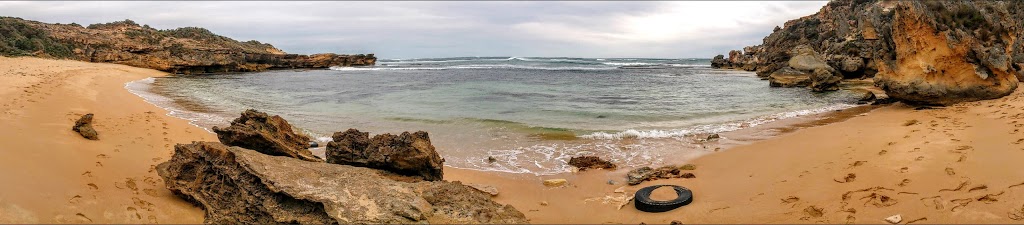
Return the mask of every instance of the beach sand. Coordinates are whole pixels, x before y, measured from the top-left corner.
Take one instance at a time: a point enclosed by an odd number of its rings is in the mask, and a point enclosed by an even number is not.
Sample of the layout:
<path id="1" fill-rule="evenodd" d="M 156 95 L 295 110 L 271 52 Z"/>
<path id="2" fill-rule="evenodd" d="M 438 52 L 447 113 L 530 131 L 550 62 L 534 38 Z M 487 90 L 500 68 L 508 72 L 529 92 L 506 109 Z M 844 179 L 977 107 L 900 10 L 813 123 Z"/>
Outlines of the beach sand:
<path id="1" fill-rule="evenodd" d="M 1018 161 L 1024 157 L 1024 112 L 1024 93 L 1019 91 L 1005 98 L 923 110 L 900 104 L 859 111 L 840 120 L 782 125 L 777 137 L 751 141 L 691 160 L 674 162 L 696 164 L 696 178 L 649 181 L 637 186 L 624 186 L 626 167 L 614 171 L 596 170 L 547 176 L 485 172 L 446 168 L 445 179 L 494 186 L 501 192 L 494 200 L 515 206 L 535 223 L 666 223 L 676 220 L 686 223 L 885 223 L 884 218 L 899 214 L 905 223 L 1016 223 L 1024 202 L 1024 165 Z M 117 65 L 41 59 L 0 57 L 0 128 L 0 212 L 0 223 L 202 223 L 204 211 L 170 194 L 151 167 L 168 159 L 175 143 L 216 140 L 215 136 L 182 120 L 166 116 L 167 111 L 147 103 L 124 88 L 125 82 L 167 75 L 163 72 Z M 653 184 L 678 184 L 692 189 L 695 195 L 693 204 L 666 213 L 647 213 L 636 210 L 630 202 L 618 210 L 620 203 L 635 190 Z M 88 141 L 70 130 L 75 120 L 85 113 L 95 113 L 94 127 L 100 134 L 100 141 Z M 542 179 L 565 178 L 570 181 L 567 187 L 550 188 L 543 186 Z M 725 133 L 723 142 L 732 142 L 750 134 Z"/>

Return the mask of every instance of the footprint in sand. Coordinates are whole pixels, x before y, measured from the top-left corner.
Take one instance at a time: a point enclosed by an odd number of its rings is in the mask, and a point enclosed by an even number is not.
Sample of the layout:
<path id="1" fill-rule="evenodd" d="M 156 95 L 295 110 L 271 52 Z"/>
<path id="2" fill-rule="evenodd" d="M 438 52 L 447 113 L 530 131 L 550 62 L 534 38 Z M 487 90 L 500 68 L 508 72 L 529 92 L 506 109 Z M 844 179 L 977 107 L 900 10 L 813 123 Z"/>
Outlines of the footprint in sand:
<path id="1" fill-rule="evenodd" d="M 110 158 L 110 157 L 104 154 L 99 154 L 95 157 L 98 158 L 102 159 L 106 159 Z"/>
<path id="2" fill-rule="evenodd" d="M 934 197 L 921 198 L 921 199 L 926 207 L 933 207 L 937 210 L 943 210 L 945 207 L 942 200 L 941 196 L 932 196 Z"/>
<path id="3" fill-rule="evenodd" d="M 140 208 L 149 211 L 153 211 L 154 209 L 154 204 L 151 203 L 141 199 L 137 197 L 133 197 L 132 199 L 133 203 L 134 204 Z"/>
<path id="4" fill-rule="evenodd" d="M 153 163 L 154 162 L 157 162 L 161 160 L 163 158 L 159 157 L 155 157 L 157 158 L 152 158 Z"/>
<path id="5" fill-rule="evenodd" d="M 97 185 L 93 183 L 89 183 L 86 185 L 90 188 L 89 189 L 96 191 L 99 189 Z"/>
<path id="6" fill-rule="evenodd" d="M 154 224 L 158 223 L 157 218 L 157 217 L 153 215 L 150 215 L 149 214 L 148 219 L 150 223 Z"/>
<path id="7" fill-rule="evenodd" d="M 98 167 L 103 167 L 103 164 L 101 162 L 97 161 L 96 163 L 95 161 L 95 166 Z"/>
<path id="8" fill-rule="evenodd" d="M 877 154 L 880 155 L 885 155 L 887 152 L 887 150 L 882 150 Z"/>
<path id="9" fill-rule="evenodd" d="M 87 177 L 92 177 L 92 175 L 91 171 L 87 171 L 83 173 L 82 172 L 82 176 Z"/>
<path id="10" fill-rule="evenodd" d="M 1009 211 L 1008 213 L 1008 217 L 1013 220 L 1018 220 L 1016 221 L 1024 220 L 1024 205 L 1022 205 L 1021 208 L 1017 209 L 1011 209 L 1010 213 Z"/>
<path id="11" fill-rule="evenodd" d="M 781 199 L 783 205 L 784 204 L 789 204 L 797 202 L 801 199 L 800 198 L 795 196 L 789 196 L 789 197 Z"/>
<path id="12" fill-rule="evenodd" d="M 842 180 L 836 179 L 834 179 L 835 182 L 842 183 L 847 183 L 855 181 L 856 177 L 857 176 L 853 173 L 848 173 Z"/>
<path id="13" fill-rule="evenodd" d="M 907 167 L 903 167 L 899 169 L 898 172 L 903 173 L 905 173 L 909 172 L 909 168 Z"/>
<path id="14" fill-rule="evenodd" d="M 78 195 L 74 195 L 68 202 L 70 204 L 77 204 L 81 202 L 82 196 Z"/>
<path id="15" fill-rule="evenodd" d="M 920 161 L 924 160 L 925 157 L 924 156 L 920 156 L 916 158 L 915 161 Z"/>
<path id="16" fill-rule="evenodd" d="M 910 179 L 909 179 L 904 179 L 897 185 L 901 187 L 908 185 L 911 181 Z"/>
<path id="17" fill-rule="evenodd" d="M 138 220 L 142 219 L 142 218 L 138 211 L 135 207 L 127 207 L 126 212 L 127 217 L 131 219 L 132 218 L 136 219 L 134 220 Z"/>
<path id="18" fill-rule="evenodd" d="M 945 168 L 945 170 L 946 174 L 952 176 L 956 174 L 953 168 L 947 168 L 949 167 Z"/>
<path id="19" fill-rule="evenodd" d="M 152 189 L 144 189 L 143 192 L 148 195 L 153 197 L 157 197 L 158 196 L 158 192 L 156 190 Z"/>
<path id="20" fill-rule="evenodd" d="M 988 188 L 987 185 L 979 185 L 981 186 L 977 186 L 969 189 L 968 192 L 971 192 L 981 190 L 986 190 Z"/>
<path id="21" fill-rule="evenodd" d="M 76 216 L 77 219 L 84 222 L 90 223 L 93 221 L 82 213 L 77 213 Z"/>

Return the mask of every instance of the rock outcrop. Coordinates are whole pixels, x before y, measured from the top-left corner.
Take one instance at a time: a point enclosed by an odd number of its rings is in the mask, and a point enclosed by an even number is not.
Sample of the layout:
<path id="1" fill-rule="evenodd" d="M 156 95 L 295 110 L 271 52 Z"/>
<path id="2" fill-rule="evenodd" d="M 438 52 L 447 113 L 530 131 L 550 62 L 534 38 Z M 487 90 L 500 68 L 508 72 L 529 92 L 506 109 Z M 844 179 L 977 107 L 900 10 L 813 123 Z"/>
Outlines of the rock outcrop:
<path id="1" fill-rule="evenodd" d="M 690 167 L 683 165 L 687 168 L 682 168 L 674 166 L 665 166 L 654 169 L 650 167 L 643 167 L 632 170 L 627 173 L 627 181 L 629 185 L 637 185 L 645 181 L 661 179 L 682 178 L 696 178 L 693 173 L 682 172 L 682 170 L 692 169 Z"/>
<path id="2" fill-rule="evenodd" d="M 599 157 L 595 156 L 582 156 L 578 157 L 574 157 L 570 158 L 568 164 L 577 168 L 581 171 L 584 171 L 588 169 L 615 169 L 617 166 L 610 161 L 604 160 Z"/>
<path id="3" fill-rule="evenodd" d="M 373 54 L 365 55 L 354 55 L 322 54 L 308 55 L 288 54 L 271 45 L 254 41 L 241 42 L 215 34 L 208 30 L 196 27 L 188 27 L 166 30 L 159 30 L 127 20 L 103 24 L 94 24 L 86 27 L 76 24 L 51 24 L 8 17 L 0 17 L 0 55 L 11 56 L 32 56 L 70 59 L 93 62 L 114 63 L 159 70 L 173 73 L 190 74 L 245 72 L 261 71 L 271 69 L 316 68 L 326 68 L 336 66 L 364 66 L 375 65 L 376 59 Z"/>
<path id="4" fill-rule="evenodd" d="M 320 224 L 444 223 L 449 224 L 482 223 L 527 223 L 524 215 L 510 205 L 501 205 L 491 200 L 489 195 L 457 182 L 435 181 L 406 182 L 389 179 L 373 169 L 298 160 L 293 158 L 267 155 L 247 149 L 210 142 L 195 142 L 190 144 L 177 144 L 172 159 L 157 166 L 157 171 L 172 192 L 196 204 L 206 210 L 206 224 L 281 224 L 285 223 Z"/>
<path id="5" fill-rule="evenodd" d="M 243 112 L 240 117 L 232 121 L 230 126 L 225 128 L 213 127 L 214 132 L 216 133 L 220 142 L 232 146 L 236 146 L 257 151 L 265 154 L 277 156 L 285 156 L 315 162 L 323 162 L 323 160 L 318 158 L 311 153 L 308 149 L 310 138 L 305 135 L 295 133 L 289 123 L 279 116 L 275 115 L 271 116 L 265 113 L 250 109 Z"/>
<path id="6" fill-rule="evenodd" d="M 327 163 L 330 163 L 382 169 L 400 174 L 418 176 L 429 181 L 443 180 L 443 165 L 444 159 L 440 157 L 430 142 L 427 132 L 419 131 L 414 133 L 404 132 L 400 135 L 386 134 L 380 134 L 370 138 L 368 132 L 361 132 L 355 129 L 350 129 L 344 132 L 337 132 L 332 137 L 332 141 L 327 143 L 326 150 Z"/>
<path id="7" fill-rule="evenodd" d="M 93 114 L 90 113 L 82 116 L 81 118 L 76 121 L 74 126 L 72 130 L 79 133 L 83 137 L 90 140 L 99 140 L 97 133 L 92 126 Z"/>
<path id="8" fill-rule="evenodd" d="M 931 104 L 946 104 L 1002 97 L 1012 92 L 1024 74 L 1024 39 L 1024 5 L 1016 1 L 893 1 L 871 0 L 833 0 L 815 14 L 786 22 L 784 27 L 778 27 L 758 45 L 745 48 L 742 57 L 731 57 L 738 51 L 730 52 L 730 60 L 721 59 L 711 65 L 720 68 L 753 68 L 759 76 L 770 78 L 778 73 L 774 80 L 795 80 L 799 82 L 772 82 L 774 86 L 791 87 L 803 86 L 801 79 L 792 79 L 797 73 L 785 70 L 799 54 L 791 51 L 799 46 L 807 46 L 820 55 L 819 59 L 824 61 L 833 70 L 818 72 L 803 70 L 811 79 L 809 86 L 818 91 L 835 89 L 830 84 L 838 73 L 843 78 L 874 78 L 875 84 L 886 92 L 892 98 L 908 102 Z M 826 72 L 832 72 L 832 76 L 825 76 Z"/>

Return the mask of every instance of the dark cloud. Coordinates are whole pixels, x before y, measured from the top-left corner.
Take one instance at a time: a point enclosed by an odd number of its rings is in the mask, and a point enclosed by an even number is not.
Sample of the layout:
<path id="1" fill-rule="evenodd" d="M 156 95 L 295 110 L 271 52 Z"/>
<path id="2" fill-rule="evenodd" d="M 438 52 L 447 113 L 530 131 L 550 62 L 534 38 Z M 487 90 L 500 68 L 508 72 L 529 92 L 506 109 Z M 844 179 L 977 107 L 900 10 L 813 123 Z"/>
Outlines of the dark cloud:
<path id="1" fill-rule="evenodd" d="M 0 15 L 19 17 L 46 22 L 91 24 L 127 19 L 162 29 L 190 26 L 204 27 L 223 35 L 240 40 L 257 40 L 270 43 L 288 52 L 301 53 L 331 52 L 354 53 L 375 53 L 384 58 L 442 57 L 455 56 L 571 56 L 596 57 L 708 57 L 747 45 L 756 44 L 776 26 L 788 20 L 816 12 L 826 2 L 529 2 L 261 2 L 0 2 Z"/>

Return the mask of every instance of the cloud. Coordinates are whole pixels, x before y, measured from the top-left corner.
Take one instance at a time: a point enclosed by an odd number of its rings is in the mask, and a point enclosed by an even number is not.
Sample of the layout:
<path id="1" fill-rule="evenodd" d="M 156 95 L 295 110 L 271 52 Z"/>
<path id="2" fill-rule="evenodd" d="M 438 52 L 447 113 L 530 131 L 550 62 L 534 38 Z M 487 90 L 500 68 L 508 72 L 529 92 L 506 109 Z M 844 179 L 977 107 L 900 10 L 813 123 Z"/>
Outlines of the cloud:
<path id="1" fill-rule="evenodd" d="M 456 56 L 567 56 L 590 57 L 708 57 L 748 45 L 756 44 L 776 26 L 781 26 L 785 21 L 814 13 L 827 2 L 714 2 L 710 1 L 656 2 L 432 2 L 202 2 L 142 2 L 118 1 L 114 2 L 0 2 L 0 14 L 53 23 L 72 23 L 89 24 L 128 19 L 162 29 L 190 26 L 203 27 L 237 40 L 257 40 L 270 43 L 288 52 L 301 53 L 331 52 L 350 53 L 374 53 L 383 58 L 443 57 Z"/>

